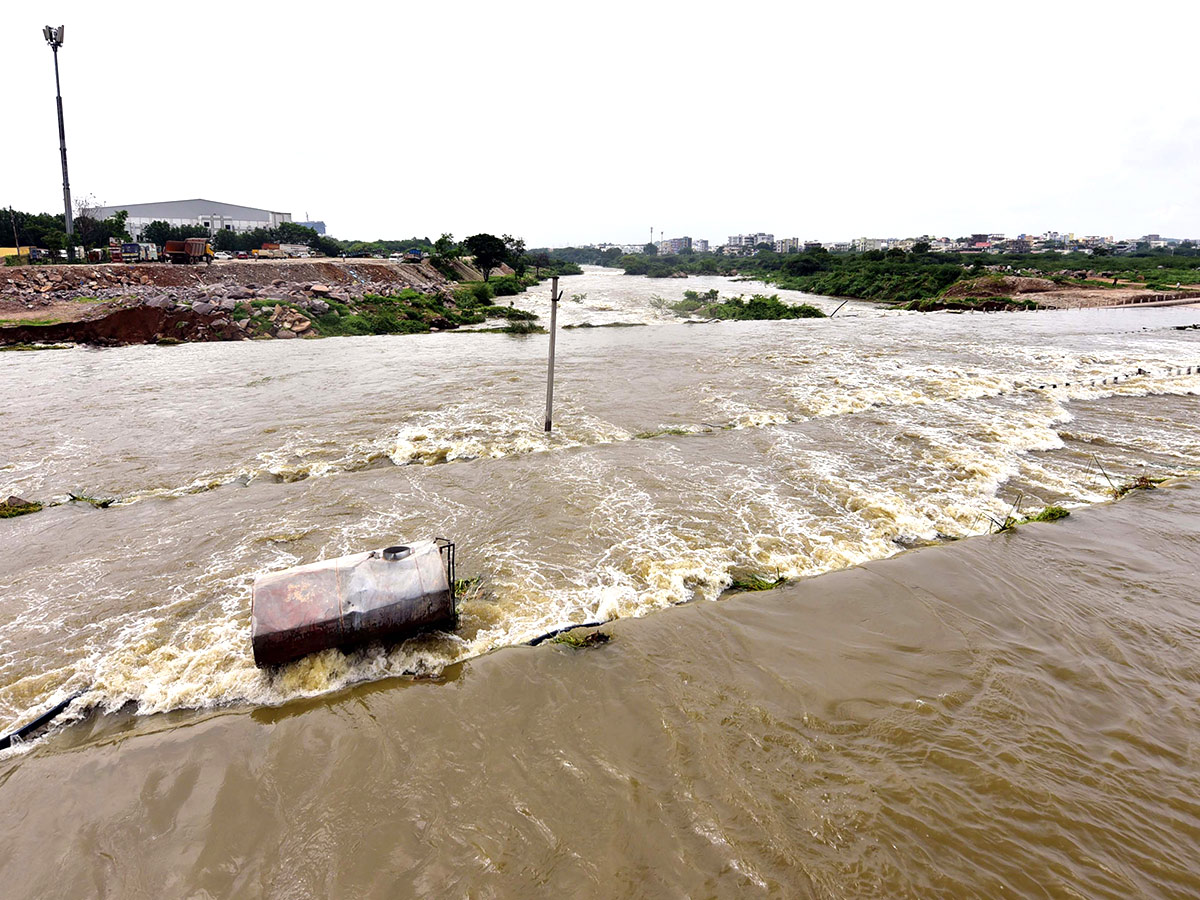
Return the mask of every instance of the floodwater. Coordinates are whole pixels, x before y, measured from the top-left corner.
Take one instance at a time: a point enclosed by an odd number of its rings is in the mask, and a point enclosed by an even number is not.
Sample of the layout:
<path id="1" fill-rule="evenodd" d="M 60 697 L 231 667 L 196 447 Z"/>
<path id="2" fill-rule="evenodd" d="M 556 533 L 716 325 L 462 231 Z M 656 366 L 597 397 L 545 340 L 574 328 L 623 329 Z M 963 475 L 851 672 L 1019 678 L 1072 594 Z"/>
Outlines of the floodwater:
<path id="1" fill-rule="evenodd" d="M 564 281 L 559 325 L 641 323 L 641 327 L 565 329 L 558 335 L 555 432 L 542 433 L 546 337 L 460 334 L 0 354 L 0 492 L 48 501 L 80 495 L 117 499 L 104 510 L 77 501 L 0 523 L 0 731 L 81 690 L 64 728 L 0 755 L 0 873 L 11 896 L 995 896 L 1190 896 L 1200 893 L 1199 605 L 1196 599 L 1200 490 L 1200 332 L 1200 310 L 1184 308 L 957 315 L 896 313 L 852 302 L 833 319 L 684 325 L 662 307 L 688 290 L 755 291 L 722 277 L 655 281 L 592 269 Z M 268 675 L 253 667 L 248 638 L 249 586 L 257 573 L 436 533 L 459 543 L 459 576 L 478 576 L 456 631 L 346 655 L 331 650 Z M 524 642 L 566 624 L 606 620 L 611 643 L 590 649 Z M 992 521 L 1053 503 L 1074 509 L 1071 518 L 986 537 Z M 1110 505 L 1110 485 L 1142 475 L 1183 477 Z M 780 591 L 723 595 L 735 578 L 801 579 Z M 547 318 L 547 290 L 513 299 Z M 833 311 L 837 301 L 782 293 Z"/>

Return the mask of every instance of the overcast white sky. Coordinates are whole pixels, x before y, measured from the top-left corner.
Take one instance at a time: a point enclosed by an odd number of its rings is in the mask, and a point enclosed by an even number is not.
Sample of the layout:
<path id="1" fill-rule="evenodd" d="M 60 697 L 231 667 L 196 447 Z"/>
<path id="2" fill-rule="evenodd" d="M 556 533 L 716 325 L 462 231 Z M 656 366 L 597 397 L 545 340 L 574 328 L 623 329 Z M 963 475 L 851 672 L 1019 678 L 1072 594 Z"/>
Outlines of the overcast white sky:
<path id="1" fill-rule="evenodd" d="M 522 235 L 530 246 L 648 239 L 649 229 L 723 242 L 727 234 L 751 231 L 820 239 L 991 231 L 1200 237 L 1200 113 L 1195 45 L 1200 3 L 1015 2 L 803 3 L 602 2 L 300 3 L 227 2 L 126 4 L 45 1 L 7 4 L 0 21 L 0 52 L 6 108 L 0 151 L 0 204 L 36 211 L 62 210 L 51 52 L 40 35 L 43 24 L 67 25 L 60 57 L 72 191 L 110 204 L 200 197 L 324 218 L 333 236 L 365 239 L 487 231 Z"/>

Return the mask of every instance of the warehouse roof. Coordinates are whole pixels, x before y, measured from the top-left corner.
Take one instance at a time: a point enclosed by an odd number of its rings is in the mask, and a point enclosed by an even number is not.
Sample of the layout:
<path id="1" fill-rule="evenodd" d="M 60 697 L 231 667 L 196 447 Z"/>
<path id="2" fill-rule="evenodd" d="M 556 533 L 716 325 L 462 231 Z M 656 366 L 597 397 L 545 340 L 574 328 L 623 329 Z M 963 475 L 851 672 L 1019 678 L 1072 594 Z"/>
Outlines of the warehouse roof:
<path id="1" fill-rule="evenodd" d="M 194 218 L 206 216 L 217 216 L 254 221 L 259 220 L 268 221 L 273 213 L 277 215 L 287 215 L 287 213 L 201 199 L 183 200 L 136 204 L 114 204 L 101 207 L 96 210 L 96 218 L 106 218 L 121 210 L 126 210 L 132 218 Z"/>

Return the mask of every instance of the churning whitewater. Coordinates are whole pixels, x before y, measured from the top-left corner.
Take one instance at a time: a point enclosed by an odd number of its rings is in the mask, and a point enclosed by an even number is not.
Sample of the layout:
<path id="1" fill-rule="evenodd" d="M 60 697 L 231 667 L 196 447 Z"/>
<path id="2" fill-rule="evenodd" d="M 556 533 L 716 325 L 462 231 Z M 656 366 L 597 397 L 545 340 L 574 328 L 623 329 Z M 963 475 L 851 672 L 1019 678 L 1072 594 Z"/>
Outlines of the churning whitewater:
<path id="1" fill-rule="evenodd" d="M 691 600 L 715 600 L 736 578 L 802 578 L 892 555 L 908 547 L 985 533 L 1012 511 L 1030 514 L 1051 503 L 1074 507 L 1106 500 L 1113 484 L 1138 475 L 1192 474 L 1200 457 L 1200 336 L 1200 308 L 950 315 L 895 312 L 853 302 L 832 319 L 683 325 L 663 309 L 687 288 L 737 295 L 764 287 L 715 277 L 659 282 L 592 268 L 567 284 L 559 325 L 633 325 L 566 329 L 558 337 L 555 433 L 541 431 L 547 338 L 467 333 L 4 354 L 5 401 L 0 430 L 0 492 L 51 501 L 79 495 L 117 499 L 105 509 L 74 501 L 3 523 L 5 601 L 0 607 L 0 723 L 17 725 L 80 690 L 74 709 L 135 707 L 140 714 L 241 703 L 271 705 L 391 674 L 424 674 L 572 623 L 638 616 Z M 459 628 L 353 654 L 326 651 L 271 674 L 255 669 L 248 640 L 250 584 L 261 573 L 436 533 L 458 542 L 460 576 L 478 577 L 461 603 Z M 516 301 L 548 319 L 548 298 L 535 290 Z M 838 301 L 780 291 L 782 298 L 834 310 Z"/>

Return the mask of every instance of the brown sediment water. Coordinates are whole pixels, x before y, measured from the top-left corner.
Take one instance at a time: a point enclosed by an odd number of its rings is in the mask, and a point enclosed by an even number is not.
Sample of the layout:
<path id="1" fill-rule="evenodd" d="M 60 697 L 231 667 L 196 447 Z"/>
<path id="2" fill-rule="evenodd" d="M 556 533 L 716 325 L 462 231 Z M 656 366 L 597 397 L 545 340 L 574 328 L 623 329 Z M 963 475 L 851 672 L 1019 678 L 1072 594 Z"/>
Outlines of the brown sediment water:
<path id="1" fill-rule="evenodd" d="M 850 307 L 833 320 L 686 326 L 668 322 L 654 294 L 755 288 L 715 278 L 663 284 L 592 270 L 568 285 L 561 322 L 644 321 L 647 328 L 574 330 L 559 336 L 556 433 L 540 433 L 545 339 L 469 334 L 4 355 L 0 491 L 48 501 L 72 492 L 120 498 L 106 510 L 75 502 L 1 523 L 0 723 L 18 725 L 79 689 L 67 726 L 0 756 L 0 873 L 11 896 L 521 896 L 571 893 L 612 896 L 1188 896 L 1199 892 L 1200 785 L 1195 714 L 1200 691 L 1197 537 L 1200 488 L 1188 478 L 1105 505 L 1111 480 L 1196 469 L 1200 344 L 1187 309 L 921 316 Z M 348 655 L 330 651 L 270 675 L 253 668 L 248 641 L 249 584 L 258 572 L 436 532 L 458 539 L 460 574 L 481 576 L 457 631 Z M 1028 514 L 1053 501 L 1076 509 L 1069 519 L 893 556 L 906 546 L 980 534 L 1016 505 Z M 517 646 L 552 627 L 604 618 L 613 642 L 590 649 Z M 782 590 L 717 597 L 737 577 L 804 579 Z"/>

